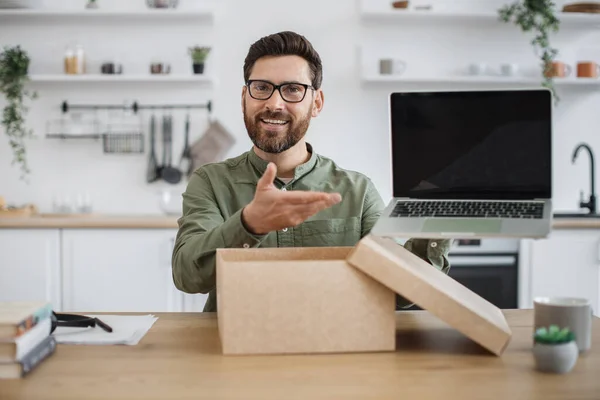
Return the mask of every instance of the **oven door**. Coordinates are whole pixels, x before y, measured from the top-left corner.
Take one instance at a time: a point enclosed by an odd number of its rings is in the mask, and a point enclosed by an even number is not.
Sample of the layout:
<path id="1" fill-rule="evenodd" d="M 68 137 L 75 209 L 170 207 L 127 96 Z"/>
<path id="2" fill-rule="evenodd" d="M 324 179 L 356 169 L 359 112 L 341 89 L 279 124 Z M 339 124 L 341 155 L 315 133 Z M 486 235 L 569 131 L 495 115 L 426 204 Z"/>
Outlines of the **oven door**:
<path id="1" fill-rule="evenodd" d="M 502 309 L 511 309 L 518 308 L 518 254 L 496 255 L 479 254 L 454 256 L 450 253 L 449 258 L 451 266 L 449 276 L 491 303 Z"/>
<path id="2" fill-rule="evenodd" d="M 501 309 L 513 309 L 518 308 L 518 254 L 474 254 L 454 255 L 450 252 L 449 257 L 451 267 L 448 275 L 461 284 L 496 306 Z M 397 310 L 422 310 L 419 306 L 413 305 L 408 308 L 397 307 Z"/>

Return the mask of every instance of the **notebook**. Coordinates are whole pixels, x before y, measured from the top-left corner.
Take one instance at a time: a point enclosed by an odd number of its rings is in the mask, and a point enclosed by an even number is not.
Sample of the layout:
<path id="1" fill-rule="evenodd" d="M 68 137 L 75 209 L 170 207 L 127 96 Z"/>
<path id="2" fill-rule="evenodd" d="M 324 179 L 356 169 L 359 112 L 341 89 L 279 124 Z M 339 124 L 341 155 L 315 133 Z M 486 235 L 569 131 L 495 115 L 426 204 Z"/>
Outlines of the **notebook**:
<path id="1" fill-rule="evenodd" d="M 52 312 L 52 307 L 50 303 L 42 301 L 13 301 L 11 302 L 0 302 L 0 339 L 9 338 L 15 338 L 25 333 L 33 328 L 41 321 L 49 317 Z"/>

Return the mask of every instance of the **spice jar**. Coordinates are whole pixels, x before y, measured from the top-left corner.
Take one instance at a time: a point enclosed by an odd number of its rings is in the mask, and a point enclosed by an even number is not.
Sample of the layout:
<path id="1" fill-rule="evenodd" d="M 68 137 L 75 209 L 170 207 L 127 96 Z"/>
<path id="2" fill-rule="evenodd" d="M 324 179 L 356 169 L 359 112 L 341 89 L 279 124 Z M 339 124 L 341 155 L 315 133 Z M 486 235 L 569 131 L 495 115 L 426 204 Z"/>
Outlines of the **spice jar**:
<path id="1" fill-rule="evenodd" d="M 65 52 L 64 61 L 64 72 L 67 74 L 74 74 L 75 66 L 75 54 L 73 50 L 69 47 L 67 47 Z"/>

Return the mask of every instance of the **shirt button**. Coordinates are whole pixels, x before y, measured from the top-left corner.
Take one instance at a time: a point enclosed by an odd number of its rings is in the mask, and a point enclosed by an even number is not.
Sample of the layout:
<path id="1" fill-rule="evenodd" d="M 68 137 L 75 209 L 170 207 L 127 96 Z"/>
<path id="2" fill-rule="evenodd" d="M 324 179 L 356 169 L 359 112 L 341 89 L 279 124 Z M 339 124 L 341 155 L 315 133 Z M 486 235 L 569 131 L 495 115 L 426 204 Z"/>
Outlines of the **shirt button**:
<path id="1" fill-rule="evenodd" d="M 437 247 L 437 242 L 433 242 L 429 245 L 434 248 Z"/>
<path id="2" fill-rule="evenodd" d="M 249 248 L 250 247 L 248 243 L 244 243 L 243 246 L 245 248 Z"/>
<path id="3" fill-rule="evenodd" d="M 282 230 L 283 232 L 287 232 L 288 228 L 283 228 Z"/>

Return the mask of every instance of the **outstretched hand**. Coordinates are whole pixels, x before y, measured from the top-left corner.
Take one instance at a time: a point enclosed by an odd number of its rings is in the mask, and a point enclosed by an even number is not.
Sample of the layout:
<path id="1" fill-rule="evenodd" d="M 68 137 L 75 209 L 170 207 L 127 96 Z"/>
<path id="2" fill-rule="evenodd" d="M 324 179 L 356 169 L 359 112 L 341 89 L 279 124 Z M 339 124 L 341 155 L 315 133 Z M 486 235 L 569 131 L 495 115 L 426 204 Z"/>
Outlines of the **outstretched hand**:
<path id="1" fill-rule="evenodd" d="M 269 163 L 262 177 L 258 181 L 254 198 L 242 211 L 242 220 L 248 230 L 255 234 L 265 234 L 269 232 L 299 225 L 311 216 L 340 202 L 341 194 L 310 191 L 281 191 L 273 184 L 277 170 L 275 163 Z"/>

